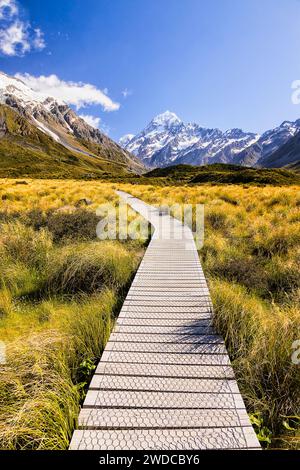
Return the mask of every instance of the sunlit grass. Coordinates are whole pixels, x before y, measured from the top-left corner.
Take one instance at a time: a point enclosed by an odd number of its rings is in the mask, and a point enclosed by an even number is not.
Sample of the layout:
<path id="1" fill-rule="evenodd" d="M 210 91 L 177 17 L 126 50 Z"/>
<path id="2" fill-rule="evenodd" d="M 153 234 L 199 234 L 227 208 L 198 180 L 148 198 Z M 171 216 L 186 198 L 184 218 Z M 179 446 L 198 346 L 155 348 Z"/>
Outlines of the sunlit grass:
<path id="1" fill-rule="evenodd" d="M 1 187 L 1 195 L 6 194 L 1 210 L 0 253 L 0 339 L 6 343 L 7 363 L 0 369 L 0 449 L 66 449 L 77 422 L 79 408 L 95 365 L 100 356 L 107 341 L 120 305 L 143 252 L 143 244 L 136 242 L 98 241 L 96 235 L 97 219 L 94 209 L 101 203 L 111 201 L 114 205 L 117 200 L 113 187 L 100 187 L 97 182 L 88 192 L 79 183 L 47 181 L 19 185 L 5 181 Z M 76 207 L 81 198 L 93 198 L 93 203 L 85 208 Z"/>
<path id="2" fill-rule="evenodd" d="M 101 355 L 101 347 L 95 350 L 97 336 L 103 337 L 102 348 L 109 330 L 118 299 L 115 292 L 123 289 L 135 268 L 141 249 L 140 243 L 108 243 L 110 256 L 100 249 L 102 242 L 95 241 L 95 233 L 86 229 L 86 218 L 94 221 L 95 211 L 100 204 L 109 202 L 116 206 L 118 198 L 114 190 L 122 189 L 154 205 L 205 204 L 205 243 L 199 253 L 209 282 L 215 310 L 215 325 L 225 337 L 242 393 L 261 439 L 272 446 L 299 446 L 296 429 L 299 424 L 299 367 L 291 362 L 293 340 L 300 339 L 300 285 L 299 276 L 300 254 L 300 194 L 298 186 L 221 186 L 213 185 L 156 187 L 148 185 L 105 183 L 90 181 L 27 180 L 27 185 L 16 185 L 14 180 L 1 180 L 0 195 L 2 202 L 0 217 L 5 225 L 19 220 L 15 234 L 10 241 L 4 233 L 9 233 L 9 225 L 4 226 L 0 255 L 5 251 L 5 261 L 2 265 L 0 299 L 0 330 L 5 340 L 16 344 L 19 354 L 9 352 L 18 374 L 15 378 L 11 369 L 5 376 L 13 393 L 14 406 L 5 408 L 1 437 L 3 446 L 26 447 L 32 435 L 35 448 L 65 448 L 76 418 L 80 392 L 74 384 L 85 381 L 76 377 L 76 371 L 89 368 L 85 360 Z M 43 411 L 48 394 L 28 395 L 23 377 L 27 377 L 26 368 L 22 370 L 21 357 L 34 349 L 27 344 L 36 344 L 40 334 L 42 343 L 53 337 L 53 348 L 37 348 L 37 357 L 56 371 L 54 356 L 64 357 L 57 366 L 59 371 L 65 370 L 66 382 L 54 392 L 54 409 L 49 415 L 54 427 L 42 433 L 45 426 Z M 97 307 L 102 294 L 105 300 L 100 302 L 106 312 L 100 326 Z M 27 404 L 31 411 L 21 434 L 21 420 L 26 416 Z M 79 202 L 84 198 L 92 200 L 88 207 Z M 89 272 L 91 276 L 94 292 L 89 292 Z M 68 396 L 70 401 L 68 411 L 59 399 L 65 403 Z M 47 350 L 51 358 L 43 356 L 40 349 Z M 45 382 L 46 391 L 52 391 L 52 385 Z M 65 352 L 63 344 L 71 344 L 69 350 Z M 7 396 L 5 391 L 0 394 L 5 403 Z M 32 382 L 44 383 L 39 377 Z M 95 312 L 90 323 L 89 312 Z M 72 238 L 74 224 L 77 235 Z M 83 355 L 87 344 L 89 354 Z M 34 419 L 35 399 L 37 421 Z M 27 254 L 25 246 L 32 247 Z M 28 362 L 32 367 L 32 354 Z M 30 214 L 33 209 L 41 212 Z M 35 238 L 39 228 L 39 238 Z"/>

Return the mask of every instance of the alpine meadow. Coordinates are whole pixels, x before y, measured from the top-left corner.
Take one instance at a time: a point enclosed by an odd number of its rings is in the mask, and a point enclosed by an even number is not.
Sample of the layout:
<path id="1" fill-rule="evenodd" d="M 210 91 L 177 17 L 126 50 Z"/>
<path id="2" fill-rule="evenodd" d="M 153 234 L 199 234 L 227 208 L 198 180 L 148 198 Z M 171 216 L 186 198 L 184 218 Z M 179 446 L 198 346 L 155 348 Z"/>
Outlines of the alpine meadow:
<path id="1" fill-rule="evenodd" d="M 297 448 L 299 441 L 297 429 L 299 422 L 299 381 L 298 366 L 292 363 L 292 344 L 300 337 L 299 282 L 300 202 L 298 186 L 240 186 L 208 185 L 182 187 L 53 180 L 1 180 L 1 203 L 1 336 L 8 344 L 9 366 L 2 371 L 1 390 L 1 447 L 13 449 L 62 449 L 67 448 L 88 383 L 107 340 L 124 296 L 144 250 L 144 241 L 97 241 L 95 228 L 97 224 L 96 206 L 105 202 L 117 204 L 116 189 L 121 189 L 155 206 L 191 203 L 205 205 L 205 243 L 199 254 L 208 280 L 214 307 L 214 325 L 225 340 L 240 388 L 253 424 L 262 443 L 268 447 Z M 93 202 L 86 207 L 86 200 Z"/>

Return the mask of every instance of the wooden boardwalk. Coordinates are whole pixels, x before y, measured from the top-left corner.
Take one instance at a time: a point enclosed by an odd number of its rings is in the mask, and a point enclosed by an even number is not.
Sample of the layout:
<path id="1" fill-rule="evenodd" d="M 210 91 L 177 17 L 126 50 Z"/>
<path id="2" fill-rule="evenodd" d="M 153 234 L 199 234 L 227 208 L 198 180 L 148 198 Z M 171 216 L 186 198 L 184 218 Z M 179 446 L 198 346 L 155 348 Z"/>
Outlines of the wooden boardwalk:
<path id="1" fill-rule="evenodd" d="M 151 222 L 155 231 L 123 305 L 115 327 L 97 368 L 79 416 L 79 429 L 75 431 L 69 449 L 108 450 L 143 450 L 238 449 L 256 449 L 260 446 L 246 412 L 222 338 L 216 334 L 211 323 L 212 304 L 191 231 L 177 220 L 125 193 L 118 192 L 133 208 Z"/>

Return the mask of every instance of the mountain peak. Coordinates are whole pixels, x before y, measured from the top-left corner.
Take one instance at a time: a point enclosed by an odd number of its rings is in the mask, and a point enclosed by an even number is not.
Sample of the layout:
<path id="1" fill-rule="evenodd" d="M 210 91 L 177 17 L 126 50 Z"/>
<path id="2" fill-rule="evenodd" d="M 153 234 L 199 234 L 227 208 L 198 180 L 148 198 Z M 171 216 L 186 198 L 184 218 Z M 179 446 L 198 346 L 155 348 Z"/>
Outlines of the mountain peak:
<path id="1" fill-rule="evenodd" d="M 286 120 L 284 121 L 283 121 L 279 127 L 284 128 L 289 128 L 294 127 L 295 123 L 294 125 L 294 122 L 293 122 Z"/>
<path id="2" fill-rule="evenodd" d="M 123 136 L 119 139 L 119 145 L 122 147 L 124 147 L 135 137 L 134 134 L 127 134 Z"/>
<path id="3" fill-rule="evenodd" d="M 176 114 L 167 110 L 167 111 L 164 112 L 158 115 L 152 119 L 151 124 L 154 125 L 158 126 L 169 127 L 175 124 L 179 124 L 182 122 Z"/>

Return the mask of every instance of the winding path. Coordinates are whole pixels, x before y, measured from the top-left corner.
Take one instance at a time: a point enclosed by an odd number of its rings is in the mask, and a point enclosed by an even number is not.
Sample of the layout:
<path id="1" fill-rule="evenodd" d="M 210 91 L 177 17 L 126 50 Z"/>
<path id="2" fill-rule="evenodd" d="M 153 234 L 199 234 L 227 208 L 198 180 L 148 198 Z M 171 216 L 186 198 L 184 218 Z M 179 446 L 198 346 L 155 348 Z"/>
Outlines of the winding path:
<path id="1" fill-rule="evenodd" d="M 115 327 L 97 368 L 79 416 L 79 429 L 74 432 L 69 449 L 108 450 L 143 450 L 238 449 L 260 449 L 259 444 L 246 412 L 222 338 L 216 334 L 212 325 L 212 304 L 204 275 L 201 266 L 191 230 L 167 214 L 160 214 L 158 210 L 123 192 L 118 193 L 131 207 L 151 222 L 154 228 L 154 233 L 122 308 Z"/>

